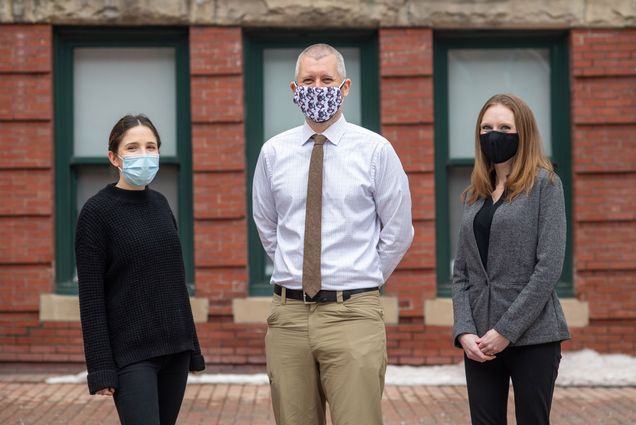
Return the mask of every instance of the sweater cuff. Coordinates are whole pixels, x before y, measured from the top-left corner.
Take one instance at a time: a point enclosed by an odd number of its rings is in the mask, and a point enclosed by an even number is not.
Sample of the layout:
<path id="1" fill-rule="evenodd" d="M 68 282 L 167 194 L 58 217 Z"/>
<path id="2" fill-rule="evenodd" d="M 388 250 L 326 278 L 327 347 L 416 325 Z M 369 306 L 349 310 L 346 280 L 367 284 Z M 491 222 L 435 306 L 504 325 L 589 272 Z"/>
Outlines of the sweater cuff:
<path id="1" fill-rule="evenodd" d="M 205 370 L 205 362 L 204 358 L 201 354 L 195 353 L 193 352 L 190 358 L 190 363 L 189 370 L 194 372 L 197 371 L 201 371 Z"/>
<path id="2" fill-rule="evenodd" d="M 87 379 L 90 394 L 93 395 L 98 391 L 104 389 L 111 388 L 118 389 L 118 376 L 116 370 L 99 370 L 88 374 Z"/>

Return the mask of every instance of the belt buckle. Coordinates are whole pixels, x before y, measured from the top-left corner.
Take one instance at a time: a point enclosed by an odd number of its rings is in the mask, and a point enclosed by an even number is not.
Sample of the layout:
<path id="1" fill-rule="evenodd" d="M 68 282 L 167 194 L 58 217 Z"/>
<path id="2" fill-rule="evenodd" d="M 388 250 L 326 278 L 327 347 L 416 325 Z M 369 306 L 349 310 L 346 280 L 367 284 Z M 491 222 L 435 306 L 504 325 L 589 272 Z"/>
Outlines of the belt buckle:
<path id="1" fill-rule="evenodd" d="M 317 301 L 308 301 L 307 299 L 307 295 L 303 290 L 303 301 L 305 305 L 317 304 Z"/>

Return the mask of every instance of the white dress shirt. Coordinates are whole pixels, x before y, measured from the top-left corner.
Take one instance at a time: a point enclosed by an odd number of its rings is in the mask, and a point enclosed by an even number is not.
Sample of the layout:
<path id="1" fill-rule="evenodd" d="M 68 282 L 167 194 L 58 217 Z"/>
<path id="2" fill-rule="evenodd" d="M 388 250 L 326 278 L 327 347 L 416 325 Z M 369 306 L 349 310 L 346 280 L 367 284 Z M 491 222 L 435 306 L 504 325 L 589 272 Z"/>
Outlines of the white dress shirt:
<path id="1" fill-rule="evenodd" d="M 342 290 L 381 286 L 389 277 L 411 244 L 414 233 L 411 214 L 411 201 L 407 177 L 397 155 L 389 142 L 378 134 L 348 122 L 343 116 L 322 134 L 329 140 L 324 143 L 322 212 L 321 289 Z M 291 289 L 302 289 L 302 279 L 305 214 L 309 163 L 313 145 L 311 138 L 314 132 L 306 123 L 273 137 L 263 145 L 255 170 L 253 185 L 253 216 L 263 245 L 274 264 L 271 282 Z"/>

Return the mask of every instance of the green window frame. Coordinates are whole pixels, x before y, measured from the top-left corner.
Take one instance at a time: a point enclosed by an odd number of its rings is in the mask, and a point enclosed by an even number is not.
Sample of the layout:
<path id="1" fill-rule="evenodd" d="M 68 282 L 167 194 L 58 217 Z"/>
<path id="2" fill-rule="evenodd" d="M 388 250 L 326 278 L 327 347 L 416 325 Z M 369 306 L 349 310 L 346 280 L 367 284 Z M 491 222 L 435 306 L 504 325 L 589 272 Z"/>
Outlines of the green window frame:
<path id="1" fill-rule="evenodd" d="M 569 54 L 568 43 L 569 39 L 567 32 L 539 31 L 532 32 L 502 31 L 477 32 L 469 31 L 449 32 L 442 31 L 434 33 L 434 51 L 435 175 L 436 196 L 437 296 L 442 297 L 451 297 L 452 273 L 449 266 L 452 255 L 450 251 L 449 194 L 448 176 L 453 167 L 473 167 L 474 160 L 452 160 L 449 155 L 448 100 L 448 50 L 453 49 L 494 49 L 541 48 L 549 50 L 550 66 L 550 94 L 551 114 L 552 160 L 558 167 L 558 173 L 564 186 L 567 224 L 567 236 L 565 260 L 562 274 L 557 287 L 558 294 L 562 297 L 573 297 L 571 201 L 572 187 L 571 171 Z"/>
<path id="2" fill-rule="evenodd" d="M 189 38 L 187 29 L 157 28 L 94 28 L 75 27 L 56 29 L 54 35 L 54 109 L 55 129 L 54 133 L 55 147 L 55 245 L 56 253 L 55 270 L 56 282 L 55 293 L 77 295 L 75 277 L 74 234 L 77 217 L 76 199 L 77 181 L 77 167 L 85 165 L 109 165 L 106 156 L 83 158 L 73 157 L 73 69 L 74 49 L 80 47 L 173 47 L 175 51 L 176 77 L 177 144 L 175 156 L 162 156 L 161 163 L 178 168 L 178 224 L 184 259 L 187 285 L 190 293 L 194 294 L 193 204 L 192 199 L 192 171 L 189 64 Z"/>
<path id="3" fill-rule="evenodd" d="M 355 83 L 361 87 L 361 121 L 363 126 L 375 132 L 380 132 L 379 93 L 379 65 L 378 40 L 376 31 L 330 33 L 312 32 L 277 32 L 245 31 L 243 35 L 244 46 L 245 92 L 246 118 L 245 122 L 247 177 L 248 234 L 249 296 L 267 296 L 272 294 L 272 289 L 265 271 L 266 254 L 262 247 L 252 216 L 252 183 L 254 171 L 260 150 L 264 142 L 263 109 L 263 88 L 265 83 L 263 79 L 263 50 L 269 48 L 303 48 L 315 43 L 328 43 L 336 48 L 355 47 L 360 49 L 361 81 Z"/>

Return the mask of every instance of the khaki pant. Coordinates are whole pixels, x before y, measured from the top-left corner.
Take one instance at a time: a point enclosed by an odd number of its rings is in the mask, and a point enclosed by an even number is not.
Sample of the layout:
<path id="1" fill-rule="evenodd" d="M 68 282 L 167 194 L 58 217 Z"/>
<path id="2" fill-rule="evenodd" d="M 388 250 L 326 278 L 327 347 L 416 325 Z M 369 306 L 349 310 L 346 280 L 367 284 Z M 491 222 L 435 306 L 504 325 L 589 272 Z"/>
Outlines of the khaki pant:
<path id="1" fill-rule="evenodd" d="M 286 299 L 284 293 L 273 297 L 266 338 L 267 371 L 269 376 L 274 414 L 277 425 L 325 425 L 325 403 L 328 402 L 333 425 L 382 425 L 381 403 L 387 359 L 386 348 L 386 334 L 382 308 L 377 290 L 354 295 L 348 301 L 305 305 L 302 301 Z"/>

